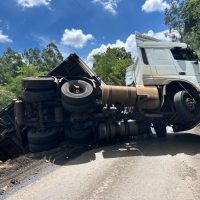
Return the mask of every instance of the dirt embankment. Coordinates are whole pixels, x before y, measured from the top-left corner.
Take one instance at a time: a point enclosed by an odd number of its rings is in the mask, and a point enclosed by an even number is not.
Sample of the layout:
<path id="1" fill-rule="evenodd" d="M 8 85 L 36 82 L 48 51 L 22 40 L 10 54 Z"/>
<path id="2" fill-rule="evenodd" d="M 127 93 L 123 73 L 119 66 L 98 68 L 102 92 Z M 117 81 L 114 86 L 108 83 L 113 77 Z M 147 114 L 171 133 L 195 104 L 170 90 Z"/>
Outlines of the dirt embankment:
<path id="1" fill-rule="evenodd" d="M 56 160 L 62 159 L 63 157 L 67 158 L 66 157 L 70 159 L 70 157 L 77 155 L 84 151 L 87 147 L 76 145 L 64 144 L 59 147 L 55 149 L 45 152 L 34 154 L 30 154 L 24 155 L 12 160 L 8 160 L 5 162 L 1 162 L 0 160 L 0 195 L 3 195 L 6 190 L 10 187 L 12 187 L 15 185 L 20 184 L 21 181 L 33 175 L 37 174 L 40 169 L 43 168 L 44 165 L 48 163 L 52 163 Z"/>
<path id="2" fill-rule="evenodd" d="M 5 162 L 0 162 L 0 195 L 2 195 L 8 188 L 13 186 L 14 185 L 20 184 L 20 180 L 27 177 L 27 176 L 32 175 L 37 172 L 37 166 L 42 166 L 43 163 L 45 163 L 45 159 L 41 159 L 37 160 L 30 157 L 30 155 L 25 155 L 27 156 L 21 156 L 13 160 L 8 160 Z"/>

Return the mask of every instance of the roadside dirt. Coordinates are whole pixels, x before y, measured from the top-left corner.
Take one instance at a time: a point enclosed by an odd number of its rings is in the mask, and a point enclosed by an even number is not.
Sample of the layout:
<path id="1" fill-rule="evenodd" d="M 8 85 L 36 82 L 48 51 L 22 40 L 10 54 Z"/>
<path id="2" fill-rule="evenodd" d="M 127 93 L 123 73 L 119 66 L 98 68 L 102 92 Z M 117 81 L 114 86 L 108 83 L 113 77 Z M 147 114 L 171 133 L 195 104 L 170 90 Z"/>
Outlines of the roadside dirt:
<path id="1" fill-rule="evenodd" d="M 77 145 L 63 144 L 59 147 L 54 149 L 53 150 L 35 154 L 28 154 L 24 155 L 12 160 L 8 160 L 5 162 L 1 162 L 0 160 L 0 195 L 3 195 L 9 188 L 14 186 L 20 184 L 22 180 L 38 173 L 38 171 L 42 168 L 48 163 L 54 163 L 54 160 L 63 159 L 61 158 L 66 158 L 77 155 L 84 151 L 87 147 Z"/>

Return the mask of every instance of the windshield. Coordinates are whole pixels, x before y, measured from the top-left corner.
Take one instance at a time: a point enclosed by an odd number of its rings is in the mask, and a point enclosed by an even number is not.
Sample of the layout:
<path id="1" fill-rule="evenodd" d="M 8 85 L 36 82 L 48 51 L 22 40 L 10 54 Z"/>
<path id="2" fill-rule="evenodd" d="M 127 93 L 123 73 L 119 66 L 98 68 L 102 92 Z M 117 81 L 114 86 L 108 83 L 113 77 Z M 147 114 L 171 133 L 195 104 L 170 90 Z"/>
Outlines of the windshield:
<path id="1" fill-rule="evenodd" d="M 194 51 L 187 48 L 186 49 L 178 48 L 173 48 L 175 49 L 171 49 L 172 54 L 175 60 L 184 60 L 193 61 L 197 60 L 197 58 L 194 53 Z"/>

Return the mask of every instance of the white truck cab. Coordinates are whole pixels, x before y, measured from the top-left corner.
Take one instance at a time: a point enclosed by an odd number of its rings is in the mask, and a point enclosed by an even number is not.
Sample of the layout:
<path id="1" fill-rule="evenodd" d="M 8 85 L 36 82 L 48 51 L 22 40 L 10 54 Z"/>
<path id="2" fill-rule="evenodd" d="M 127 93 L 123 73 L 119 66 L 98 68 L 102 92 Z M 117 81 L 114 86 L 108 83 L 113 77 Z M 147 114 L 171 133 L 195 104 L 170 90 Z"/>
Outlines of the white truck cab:
<path id="1" fill-rule="evenodd" d="M 127 68 L 126 75 L 126 85 L 132 85 L 130 84 L 141 85 L 165 85 L 174 80 L 181 80 L 189 83 L 199 90 L 200 84 L 200 63 L 198 62 L 198 58 L 194 51 L 188 46 L 184 43 L 172 42 L 161 41 L 157 39 L 139 34 L 136 34 L 136 43 L 137 47 L 138 57 L 135 64 Z"/>
<path id="2" fill-rule="evenodd" d="M 160 132 L 164 132 L 166 125 L 173 127 L 174 131 L 181 131 L 191 129 L 200 122 L 200 63 L 196 54 L 187 44 L 183 43 L 164 41 L 159 40 L 155 38 L 140 34 L 136 34 L 136 43 L 138 56 L 135 63 L 127 68 L 126 73 L 126 85 L 138 88 L 142 86 L 145 87 L 156 87 L 159 92 L 160 105 L 159 109 L 152 111 L 153 110 L 143 109 L 143 113 L 152 118 L 152 122 L 158 133 Z M 145 95 L 143 91 L 143 96 L 149 97 L 151 93 Z M 164 116 L 159 118 L 158 114 Z"/>

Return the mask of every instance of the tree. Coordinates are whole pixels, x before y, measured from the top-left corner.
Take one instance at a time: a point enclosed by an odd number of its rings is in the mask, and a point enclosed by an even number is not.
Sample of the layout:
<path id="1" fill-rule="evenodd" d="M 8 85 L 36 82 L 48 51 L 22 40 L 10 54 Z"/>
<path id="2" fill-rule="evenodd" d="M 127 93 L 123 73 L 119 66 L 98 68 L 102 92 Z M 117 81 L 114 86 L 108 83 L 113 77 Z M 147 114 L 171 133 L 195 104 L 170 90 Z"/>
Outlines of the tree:
<path id="1" fill-rule="evenodd" d="M 171 33 L 172 30 L 176 30 L 180 33 L 181 37 L 181 41 L 183 37 L 184 24 L 183 15 L 183 11 L 184 1 L 178 0 L 172 0 L 171 5 L 170 3 L 170 8 L 165 10 L 165 25 L 166 23 L 169 27 Z"/>
<path id="2" fill-rule="evenodd" d="M 183 8 L 183 15 L 185 26 L 184 30 L 185 36 L 185 41 L 191 44 L 193 47 L 194 48 L 199 50 L 200 48 L 200 4 L 199 0 L 187 0 L 184 7 Z"/>
<path id="3" fill-rule="evenodd" d="M 185 32 L 194 32 L 199 31 L 200 27 L 200 4 L 199 0 L 187 0 L 184 7 L 183 8 L 183 14 L 185 25 Z"/>
<path id="4" fill-rule="evenodd" d="M 199 0 L 172 0 L 172 2 L 169 9 L 166 9 L 165 14 L 165 22 L 169 27 L 170 30 L 174 29 L 178 30 L 181 35 L 183 41 L 189 44 L 196 50 L 200 50 L 200 5 Z"/>
<path id="5" fill-rule="evenodd" d="M 131 59 L 131 54 L 127 52 L 126 51 L 124 48 L 108 48 L 106 52 L 101 54 L 95 55 L 93 56 L 94 60 L 93 68 L 96 73 L 100 76 L 105 83 L 113 85 L 125 85 L 125 75 L 126 69 L 129 65 L 133 64 L 132 57 Z"/>
<path id="6" fill-rule="evenodd" d="M 15 95 L 11 92 L 9 91 L 5 88 L 1 86 L 0 87 L 0 95 L 1 93 L 0 98 L 0 110 L 7 106 L 12 100 L 13 98 L 14 100 Z"/>
<path id="7" fill-rule="evenodd" d="M 43 62 L 41 56 L 40 50 L 37 48 L 31 48 L 29 49 L 24 51 L 23 55 L 24 61 L 25 59 L 26 64 L 36 66 L 42 66 Z"/>
<path id="8" fill-rule="evenodd" d="M 63 61 L 63 57 L 58 48 L 54 43 L 50 43 L 50 45 L 49 43 L 45 49 L 43 49 L 41 56 L 43 60 L 43 70 L 49 71 L 50 70 L 54 68 Z"/>
<path id="9" fill-rule="evenodd" d="M 8 81 L 9 77 L 14 77 L 18 74 L 16 72 L 18 68 L 25 66 L 25 63 L 23 61 L 22 55 L 19 53 L 15 51 L 10 48 L 7 48 L 6 52 L 4 52 L 3 56 L 0 57 L 0 84 L 4 84 L 9 82 Z"/>
<path id="10" fill-rule="evenodd" d="M 8 83 L 6 84 L 5 84 L 4 88 L 8 91 L 12 92 L 15 96 L 16 97 L 20 95 L 21 93 L 22 88 L 21 86 L 21 82 L 24 77 L 37 76 L 44 75 L 44 72 L 40 72 L 39 69 L 39 67 L 30 65 L 28 65 L 17 69 L 16 74 L 17 72 L 17 76 L 13 77 L 9 77 L 8 79 Z"/>
<path id="11" fill-rule="evenodd" d="M 31 48 L 27 50 L 25 50 L 23 54 L 17 52 L 10 48 L 8 48 L 0 58 L 0 109 L 4 107 L 14 98 L 15 98 L 21 94 L 21 82 L 22 78 L 30 76 L 37 76 L 45 74 L 50 70 L 60 63 L 63 59 L 62 55 L 55 44 L 50 43 L 41 53 L 39 49 L 35 48 Z"/>

